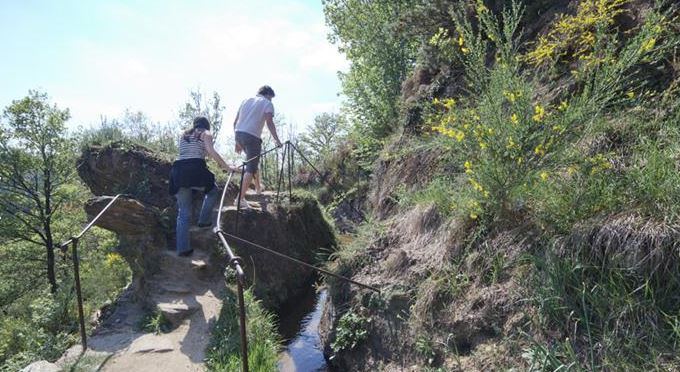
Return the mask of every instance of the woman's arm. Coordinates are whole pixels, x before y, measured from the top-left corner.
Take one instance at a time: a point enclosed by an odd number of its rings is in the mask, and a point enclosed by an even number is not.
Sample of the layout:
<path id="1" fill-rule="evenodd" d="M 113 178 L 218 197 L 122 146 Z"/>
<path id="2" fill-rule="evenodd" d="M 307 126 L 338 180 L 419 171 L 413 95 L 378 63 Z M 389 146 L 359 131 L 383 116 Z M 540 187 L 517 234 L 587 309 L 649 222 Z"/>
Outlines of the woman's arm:
<path id="1" fill-rule="evenodd" d="M 233 170 L 224 160 L 214 148 L 212 134 L 208 131 L 206 131 L 201 134 L 201 138 L 204 143 L 205 149 L 209 156 L 215 160 L 221 168 L 227 171 Z"/>

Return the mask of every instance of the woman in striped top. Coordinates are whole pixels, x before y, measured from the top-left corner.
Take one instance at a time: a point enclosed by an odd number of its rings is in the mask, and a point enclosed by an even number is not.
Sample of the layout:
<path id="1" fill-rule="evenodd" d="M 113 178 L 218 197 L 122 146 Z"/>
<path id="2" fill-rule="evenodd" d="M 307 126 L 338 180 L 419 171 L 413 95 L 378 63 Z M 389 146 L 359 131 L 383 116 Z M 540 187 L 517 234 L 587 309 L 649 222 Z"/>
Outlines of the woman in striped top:
<path id="1" fill-rule="evenodd" d="M 210 227 L 211 223 L 212 208 L 219 194 L 215 182 L 215 175 L 208 170 L 205 158 L 208 155 L 214 159 L 223 170 L 228 171 L 234 171 L 215 150 L 213 146 L 213 139 L 210 129 L 210 123 L 206 117 L 196 117 L 193 122 L 193 127 L 187 130 L 180 136 L 178 145 L 179 149 L 179 157 L 173 164 L 170 175 L 170 194 L 176 196 L 178 208 L 176 231 L 176 248 L 179 256 L 190 256 L 194 250 L 190 248 L 189 237 L 189 222 L 192 206 L 192 194 L 194 190 L 204 191 L 205 195 L 198 221 L 198 227 Z"/>

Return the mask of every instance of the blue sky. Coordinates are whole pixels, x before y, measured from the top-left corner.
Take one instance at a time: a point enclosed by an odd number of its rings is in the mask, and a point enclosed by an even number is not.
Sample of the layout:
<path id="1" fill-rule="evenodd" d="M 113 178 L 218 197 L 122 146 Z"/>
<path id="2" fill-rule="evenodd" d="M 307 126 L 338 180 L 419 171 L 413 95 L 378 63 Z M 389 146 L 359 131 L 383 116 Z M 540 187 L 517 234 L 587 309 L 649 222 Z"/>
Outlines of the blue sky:
<path id="1" fill-rule="evenodd" d="M 145 112 L 152 120 L 164 122 L 176 118 L 178 109 L 187 98 L 190 89 L 199 88 L 207 93 L 218 91 L 226 108 L 225 121 L 231 122 L 241 100 L 253 94 L 260 85 L 269 84 L 276 90 L 275 107 L 301 130 L 317 113 L 338 110 L 340 103 L 337 71 L 346 70 L 348 63 L 335 46 L 329 43 L 320 0 L 176 1 L 76 1 L 0 0 L 0 44 L 3 50 L 0 61 L 0 105 L 3 109 L 13 100 L 25 96 L 29 89 L 39 89 L 48 93 L 55 103 L 72 111 L 71 126 L 88 126 L 99 122 L 100 114 L 112 118 L 119 117 L 126 108 Z"/>

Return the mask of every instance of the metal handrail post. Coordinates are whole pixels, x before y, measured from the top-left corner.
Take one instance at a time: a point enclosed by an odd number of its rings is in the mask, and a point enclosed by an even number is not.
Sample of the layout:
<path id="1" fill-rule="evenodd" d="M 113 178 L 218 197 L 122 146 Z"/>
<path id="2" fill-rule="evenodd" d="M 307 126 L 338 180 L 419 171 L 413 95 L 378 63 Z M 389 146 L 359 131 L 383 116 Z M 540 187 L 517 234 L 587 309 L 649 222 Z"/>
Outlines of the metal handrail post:
<path id="1" fill-rule="evenodd" d="M 87 348 L 87 338 L 85 326 L 81 285 L 79 267 L 79 260 L 77 248 L 79 239 L 78 237 L 71 237 L 72 252 L 72 256 L 74 271 L 74 277 L 76 290 L 77 300 L 77 304 L 79 319 L 80 332 L 82 347 L 83 354 Z"/>
<path id="2" fill-rule="evenodd" d="M 283 175 L 285 168 L 286 157 L 287 147 L 282 153 L 282 159 L 280 173 L 279 172 L 277 191 L 276 201 L 277 205 L 279 202 L 279 198 L 281 189 L 281 185 L 283 181 Z M 286 141 L 286 146 L 288 146 L 288 144 Z"/>
<path id="3" fill-rule="evenodd" d="M 240 329 L 241 345 L 242 367 L 243 372 L 248 372 L 249 368 L 248 363 L 248 346 L 246 328 L 246 314 L 244 297 L 243 282 L 244 280 L 242 275 L 238 275 L 237 280 L 238 297 L 240 318 Z"/>
<path id="4" fill-rule="evenodd" d="M 292 199 L 292 183 L 291 179 L 293 170 L 292 167 L 292 162 L 293 154 L 292 145 L 289 140 L 287 143 L 288 159 L 288 183 L 289 199 L 289 203 Z"/>
<path id="5" fill-rule="evenodd" d="M 239 218 L 242 197 L 244 180 L 245 176 L 245 171 L 246 163 L 242 163 L 244 164 L 241 167 L 241 177 L 239 189 L 239 192 L 237 196 L 237 207 L 235 219 L 235 224 L 234 228 L 235 234 L 238 234 Z M 227 186 L 229 185 L 225 185 L 225 190 Z M 219 207 L 222 208 L 222 206 Z"/>

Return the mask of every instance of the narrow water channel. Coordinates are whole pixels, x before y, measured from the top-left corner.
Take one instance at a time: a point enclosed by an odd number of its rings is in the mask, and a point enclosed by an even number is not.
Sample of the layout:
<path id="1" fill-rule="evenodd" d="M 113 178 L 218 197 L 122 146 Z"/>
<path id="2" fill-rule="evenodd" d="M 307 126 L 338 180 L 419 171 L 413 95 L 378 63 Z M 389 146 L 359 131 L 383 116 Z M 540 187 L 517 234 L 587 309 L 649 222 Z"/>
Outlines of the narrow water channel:
<path id="1" fill-rule="evenodd" d="M 323 289 L 317 293 L 313 290 L 295 306 L 291 306 L 291 318 L 281 319 L 280 331 L 283 337 L 288 340 L 285 344 L 284 351 L 279 355 L 278 370 L 284 372 L 324 372 L 328 371 L 323 353 L 318 330 L 320 321 L 327 295 L 327 291 Z M 295 313 L 293 307 L 298 311 L 302 310 L 306 313 L 301 317 Z"/>

